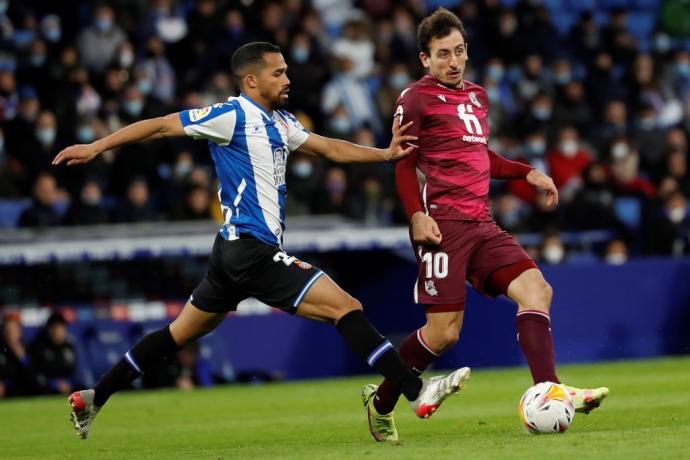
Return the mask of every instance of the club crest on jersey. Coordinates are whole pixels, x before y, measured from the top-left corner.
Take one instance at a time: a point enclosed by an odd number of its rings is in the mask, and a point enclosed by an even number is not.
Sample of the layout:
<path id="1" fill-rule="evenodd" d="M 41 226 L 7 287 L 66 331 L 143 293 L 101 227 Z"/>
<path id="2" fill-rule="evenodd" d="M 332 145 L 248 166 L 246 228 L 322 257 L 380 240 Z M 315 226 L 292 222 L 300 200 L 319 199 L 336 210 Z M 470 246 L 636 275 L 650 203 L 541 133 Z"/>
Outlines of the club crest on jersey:
<path id="1" fill-rule="evenodd" d="M 469 97 L 472 104 L 479 108 L 482 108 L 482 105 L 478 100 L 476 93 L 473 91 L 469 93 Z"/>
<path id="2" fill-rule="evenodd" d="M 189 114 L 190 121 L 195 122 L 196 122 L 202 119 L 211 113 L 212 108 L 210 106 L 196 109 L 190 111 Z"/>
<path id="3" fill-rule="evenodd" d="M 424 283 L 425 291 L 431 296 L 436 296 L 438 295 L 438 291 L 433 280 L 426 280 Z"/>

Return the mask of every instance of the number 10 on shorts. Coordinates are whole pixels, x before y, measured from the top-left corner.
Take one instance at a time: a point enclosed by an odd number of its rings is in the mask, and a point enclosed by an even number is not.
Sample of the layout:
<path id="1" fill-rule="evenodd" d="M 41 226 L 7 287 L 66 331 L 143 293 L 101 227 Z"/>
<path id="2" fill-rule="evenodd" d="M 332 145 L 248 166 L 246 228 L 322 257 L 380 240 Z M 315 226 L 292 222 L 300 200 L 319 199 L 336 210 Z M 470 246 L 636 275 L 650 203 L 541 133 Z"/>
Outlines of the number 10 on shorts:
<path id="1" fill-rule="evenodd" d="M 429 252 L 422 254 L 420 249 L 421 261 L 425 264 L 426 270 L 426 278 L 432 278 L 442 279 L 447 277 L 448 273 L 448 255 L 444 252 L 439 252 L 433 253 Z"/>

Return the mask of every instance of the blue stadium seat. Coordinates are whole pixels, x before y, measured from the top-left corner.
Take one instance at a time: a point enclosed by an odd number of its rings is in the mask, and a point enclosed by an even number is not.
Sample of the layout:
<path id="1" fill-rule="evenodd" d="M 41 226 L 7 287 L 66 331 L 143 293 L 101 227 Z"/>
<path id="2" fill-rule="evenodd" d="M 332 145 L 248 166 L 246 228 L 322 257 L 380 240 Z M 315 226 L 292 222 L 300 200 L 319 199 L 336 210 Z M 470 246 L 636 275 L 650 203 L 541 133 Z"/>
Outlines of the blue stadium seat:
<path id="1" fill-rule="evenodd" d="M 628 17 L 628 29 L 633 35 L 639 39 L 647 38 L 651 35 L 656 24 L 656 15 L 652 13 L 631 13 Z"/>
<path id="2" fill-rule="evenodd" d="M 573 25 L 575 25 L 578 20 L 578 15 L 571 13 L 564 12 L 560 12 L 557 14 L 553 14 L 552 17 L 553 24 L 560 34 L 563 35 L 567 34 L 571 29 Z"/>
<path id="3" fill-rule="evenodd" d="M 21 214 L 30 204 L 30 199 L 2 199 L 0 202 L 0 228 L 7 228 L 16 227 Z"/>
<path id="4" fill-rule="evenodd" d="M 577 12 L 584 11 L 595 11 L 597 8 L 597 0 L 579 0 L 577 1 L 569 1 L 565 2 L 565 6 L 571 11 Z"/>
<path id="5" fill-rule="evenodd" d="M 639 229 L 641 218 L 641 204 L 639 198 L 629 197 L 619 197 L 614 200 L 614 211 L 616 216 L 623 224 L 632 229 Z"/>
<path id="6" fill-rule="evenodd" d="M 657 11 L 660 9 L 662 1 L 660 0 L 631 0 L 634 9 L 640 11 L 640 10 L 653 11 Z"/>
<path id="7" fill-rule="evenodd" d="M 552 12 L 552 16 L 554 14 L 558 14 L 563 5 L 561 0 L 544 0 L 543 5 Z"/>
<path id="8" fill-rule="evenodd" d="M 82 340 L 84 356 L 88 367 L 96 380 L 111 368 L 132 346 L 133 330 L 132 326 L 128 323 L 105 322 L 101 324 L 95 324 L 90 327 L 85 328 L 82 334 Z"/>
<path id="9" fill-rule="evenodd" d="M 609 10 L 616 8 L 628 8 L 630 2 L 627 0 L 601 0 L 597 2 L 599 7 L 602 7 Z"/>
<path id="10" fill-rule="evenodd" d="M 443 7 L 449 9 L 457 7 L 461 4 L 461 0 L 426 0 L 424 1 L 427 11 L 432 11 L 439 7 Z"/>

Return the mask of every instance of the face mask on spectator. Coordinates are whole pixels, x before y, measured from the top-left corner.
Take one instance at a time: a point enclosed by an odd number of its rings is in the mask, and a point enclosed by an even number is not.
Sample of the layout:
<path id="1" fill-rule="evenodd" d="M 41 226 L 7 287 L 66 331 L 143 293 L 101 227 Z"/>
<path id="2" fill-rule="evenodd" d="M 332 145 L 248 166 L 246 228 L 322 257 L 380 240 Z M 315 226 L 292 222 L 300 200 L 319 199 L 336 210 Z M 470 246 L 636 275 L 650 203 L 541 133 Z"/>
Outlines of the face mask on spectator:
<path id="1" fill-rule="evenodd" d="M 654 129 L 656 125 L 656 121 L 654 117 L 644 117 L 646 118 L 641 118 L 639 121 L 639 127 L 640 129 L 648 131 Z"/>
<path id="2" fill-rule="evenodd" d="M 100 32 L 105 33 L 111 30 L 113 23 L 112 19 L 110 17 L 106 16 L 98 16 L 95 21 L 95 25 L 96 29 Z"/>
<path id="3" fill-rule="evenodd" d="M 95 134 L 93 128 L 88 125 L 84 125 L 77 128 L 76 136 L 79 142 L 84 144 L 92 142 L 95 138 Z"/>
<path id="4" fill-rule="evenodd" d="M 496 82 L 498 82 L 503 79 L 504 74 L 504 70 L 502 66 L 498 65 L 490 65 L 487 70 L 487 74 L 488 78 Z"/>
<path id="5" fill-rule="evenodd" d="M 532 115 L 538 120 L 543 121 L 548 120 L 551 116 L 552 112 L 551 108 L 547 107 L 536 107 L 532 109 Z"/>
<path id="6" fill-rule="evenodd" d="M 143 101 L 136 99 L 126 100 L 123 105 L 124 111 L 129 115 L 134 117 L 138 117 L 142 113 L 143 109 Z"/>
<path id="7" fill-rule="evenodd" d="M 351 132 L 352 126 L 348 117 L 346 116 L 337 116 L 332 118 L 330 122 L 330 127 L 334 132 L 339 133 L 346 133 Z"/>
<path id="8" fill-rule="evenodd" d="M 675 68 L 677 75 L 684 78 L 690 77 L 690 62 L 680 62 L 676 63 Z"/>
<path id="9" fill-rule="evenodd" d="M 626 157 L 630 150 L 626 143 L 621 142 L 615 144 L 611 149 L 611 156 L 616 160 L 620 160 Z"/>
<path id="10" fill-rule="evenodd" d="M 546 143 L 542 140 L 532 140 L 527 143 L 526 148 L 526 152 L 530 155 L 537 156 L 542 156 L 546 149 Z"/>
<path id="11" fill-rule="evenodd" d="M 511 227 L 517 224 L 520 218 L 520 214 L 519 209 L 515 209 L 507 212 L 501 215 L 501 221 L 506 227 Z"/>
<path id="12" fill-rule="evenodd" d="M 390 85 L 394 88 L 400 90 L 404 89 L 410 81 L 409 75 L 405 72 L 396 72 L 390 76 L 389 81 Z"/>
<path id="13" fill-rule="evenodd" d="M 562 73 L 556 73 L 555 75 L 555 79 L 556 83 L 560 85 L 564 85 L 568 83 L 572 80 L 572 76 L 570 72 L 564 72 Z"/>
<path id="14" fill-rule="evenodd" d="M 313 170 L 313 166 L 311 162 L 305 160 L 301 160 L 295 162 L 292 167 L 292 170 L 295 176 L 301 178 L 307 178 L 312 174 Z"/>
<path id="15" fill-rule="evenodd" d="M 326 190 L 330 193 L 339 194 L 344 193 L 345 189 L 346 189 L 346 185 L 344 182 L 337 180 L 333 181 L 328 181 L 325 186 Z"/>
<path id="16" fill-rule="evenodd" d="M 307 47 L 301 46 L 294 46 L 292 49 L 292 57 L 295 62 L 299 63 L 303 63 L 307 61 L 309 57 L 309 51 Z"/>
<path id="17" fill-rule="evenodd" d="M 612 254 L 607 254 L 605 258 L 606 263 L 613 265 L 622 265 L 627 261 L 627 257 L 626 254 L 622 253 L 610 253 Z"/>
<path id="18" fill-rule="evenodd" d="M 655 37 L 654 41 L 654 45 L 657 52 L 661 53 L 665 53 L 670 50 L 672 45 L 671 40 L 669 36 L 665 34 L 660 34 Z"/>
<path id="19" fill-rule="evenodd" d="M 50 27 L 44 30 L 44 36 L 47 41 L 52 43 L 56 43 L 60 41 L 61 37 L 61 29 L 57 27 Z"/>
<path id="20" fill-rule="evenodd" d="M 676 207 L 674 208 L 667 209 L 667 214 L 669 219 L 672 223 L 677 224 L 681 222 L 685 219 L 687 213 L 687 209 L 683 207 Z"/>
<path id="21" fill-rule="evenodd" d="M 4 152 L 4 145 L 5 143 L 4 138 L 0 137 L 0 153 Z"/>
<path id="22" fill-rule="evenodd" d="M 43 53 L 35 53 L 30 55 L 29 60 L 30 64 L 34 67 L 38 67 L 43 66 L 46 61 L 46 55 Z"/>
<path id="23" fill-rule="evenodd" d="M 543 251 L 543 257 L 546 262 L 550 264 L 556 264 L 560 263 L 563 259 L 565 254 L 564 249 L 560 246 L 552 245 L 547 247 Z"/>
<path id="24" fill-rule="evenodd" d="M 52 145 L 55 139 L 56 133 L 55 129 L 51 128 L 40 128 L 36 130 L 35 135 L 39 142 L 44 146 L 48 146 Z"/>
<path id="25" fill-rule="evenodd" d="M 565 140 L 560 143 L 559 148 L 565 157 L 571 158 L 577 153 L 578 149 L 578 145 L 577 141 L 571 140 Z"/>
<path id="26" fill-rule="evenodd" d="M 82 193 L 81 198 L 82 202 L 87 205 L 91 206 L 95 206 L 99 205 L 101 201 L 101 197 L 98 194 L 94 193 Z"/>
<path id="27" fill-rule="evenodd" d="M 153 86 L 152 82 L 148 79 L 142 79 L 137 81 L 136 85 L 140 92 L 145 95 L 149 95 L 151 93 Z"/>
<path id="28" fill-rule="evenodd" d="M 495 87 L 490 87 L 485 89 L 490 102 L 498 102 L 500 99 L 500 91 Z"/>
<path id="29" fill-rule="evenodd" d="M 190 161 L 181 161 L 175 164 L 174 173 L 176 177 L 185 177 L 193 170 L 194 164 Z"/>
<path id="30" fill-rule="evenodd" d="M 7 0 L 0 0 L 0 14 L 5 14 L 7 10 L 9 5 L 9 1 Z"/>
<path id="31" fill-rule="evenodd" d="M 135 59 L 134 53 L 129 49 L 123 49 L 119 54 L 119 62 L 121 67 L 126 68 L 130 67 L 134 62 L 134 57 Z"/>

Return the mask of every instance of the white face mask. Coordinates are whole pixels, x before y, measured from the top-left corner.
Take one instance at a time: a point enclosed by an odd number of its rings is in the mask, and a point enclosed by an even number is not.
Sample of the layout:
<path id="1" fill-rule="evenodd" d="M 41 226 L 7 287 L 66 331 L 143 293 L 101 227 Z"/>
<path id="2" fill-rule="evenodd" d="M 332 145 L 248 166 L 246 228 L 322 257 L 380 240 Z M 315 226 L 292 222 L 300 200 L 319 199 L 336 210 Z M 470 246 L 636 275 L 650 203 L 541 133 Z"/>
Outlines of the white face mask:
<path id="1" fill-rule="evenodd" d="M 627 257 L 626 254 L 620 253 L 614 253 L 610 254 L 607 254 L 605 259 L 606 263 L 613 265 L 622 265 L 627 261 Z"/>
<path id="2" fill-rule="evenodd" d="M 544 249 L 542 254 L 545 261 L 550 264 L 556 264 L 560 263 L 563 259 L 565 254 L 563 247 L 559 246 L 549 246 Z"/>
<path id="3" fill-rule="evenodd" d="M 560 143 L 560 149 L 564 156 L 571 158 L 577 153 L 578 149 L 578 145 L 577 141 L 571 140 L 565 140 Z"/>
<path id="4" fill-rule="evenodd" d="M 676 224 L 683 221 L 687 213 L 687 209 L 682 207 L 678 207 L 676 208 L 672 208 L 667 210 L 668 217 L 671 222 Z"/>

